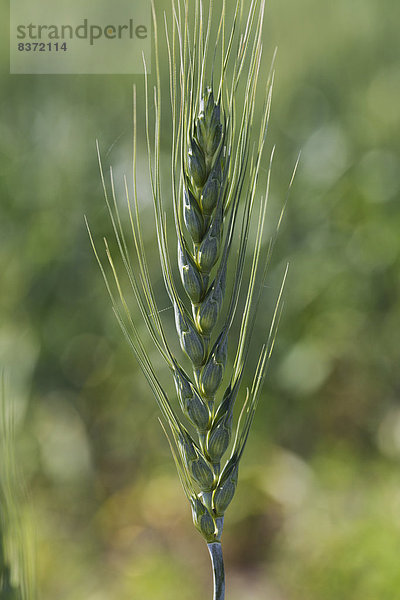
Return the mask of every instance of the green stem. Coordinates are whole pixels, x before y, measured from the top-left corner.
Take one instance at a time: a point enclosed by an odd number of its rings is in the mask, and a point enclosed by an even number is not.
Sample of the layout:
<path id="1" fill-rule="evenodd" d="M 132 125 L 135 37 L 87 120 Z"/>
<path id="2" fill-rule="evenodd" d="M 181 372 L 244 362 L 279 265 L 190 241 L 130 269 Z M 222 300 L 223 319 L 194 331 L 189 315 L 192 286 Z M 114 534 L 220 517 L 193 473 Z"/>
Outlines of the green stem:
<path id="1" fill-rule="evenodd" d="M 213 600 L 225 600 L 225 579 L 223 557 L 221 543 L 219 542 L 208 543 L 208 547 L 211 559 L 213 570 L 213 577 L 214 591 Z"/>

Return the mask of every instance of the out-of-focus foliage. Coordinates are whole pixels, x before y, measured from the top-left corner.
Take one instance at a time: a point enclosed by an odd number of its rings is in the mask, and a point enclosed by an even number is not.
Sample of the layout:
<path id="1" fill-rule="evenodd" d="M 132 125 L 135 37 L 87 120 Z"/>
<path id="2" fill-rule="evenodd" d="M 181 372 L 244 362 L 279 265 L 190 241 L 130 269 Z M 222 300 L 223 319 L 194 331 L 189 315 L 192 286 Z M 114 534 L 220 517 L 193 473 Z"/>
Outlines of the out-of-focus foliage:
<path id="1" fill-rule="evenodd" d="M 278 44 L 269 144 L 277 144 L 271 192 L 271 231 L 282 203 L 298 151 L 303 151 L 274 258 L 254 340 L 254 360 L 270 317 L 285 262 L 290 261 L 285 308 L 264 392 L 240 474 L 237 496 L 229 511 L 224 535 L 230 600 L 245 598 L 277 600 L 392 600 L 398 597 L 400 465 L 399 347 L 400 161 L 400 58 L 398 40 L 400 5 L 397 0 L 269 1 L 266 16 L 264 51 L 267 65 Z M 123 600 L 129 598 L 200 599 L 212 594 L 208 560 L 202 539 L 193 532 L 190 515 L 156 417 L 158 413 L 149 390 L 114 320 L 84 225 L 83 215 L 87 213 L 94 232 L 110 236 L 95 154 L 95 138 L 100 140 L 104 165 L 113 164 L 121 193 L 123 172 L 130 173 L 132 81 L 143 89 L 141 76 L 8 76 L 7 13 L 1 5 L 0 236 L 0 363 L 7 371 L 18 424 L 19 459 L 34 505 L 40 598 L 47 599 Z M 143 136 L 139 164 L 143 224 L 157 297 L 164 298 L 154 239 Z M 168 104 L 167 62 L 162 67 L 166 116 Z M 163 133 L 168 164 L 168 118 Z M 159 15 L 171 4 L 157 0 Z M 138 316 L 139 329 L 147 336 Z"/>

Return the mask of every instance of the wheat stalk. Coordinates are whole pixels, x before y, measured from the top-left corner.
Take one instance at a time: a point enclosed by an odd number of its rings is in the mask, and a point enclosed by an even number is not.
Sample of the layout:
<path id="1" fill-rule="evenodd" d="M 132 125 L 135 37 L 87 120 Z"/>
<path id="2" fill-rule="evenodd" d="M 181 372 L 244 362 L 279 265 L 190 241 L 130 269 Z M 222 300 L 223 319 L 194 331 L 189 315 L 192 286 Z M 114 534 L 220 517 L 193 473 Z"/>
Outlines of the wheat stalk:
<path id="1" fill-rule="evenodd" d="M 184 490 L 191 504 L 194 523 L 207 542 L 212 561 L 214 577 L 214 600 L 221 600 L 226 596 L 221 541 L 225 512 L 236 490 L 239 465 L 253 420 L 279 320 L 285 273 L 272 320 L 268 328 L 251 387 L 239 394 L 267 264 L 281 219 L 266 251 L 262 248 L 273 151 L 258 209 L 257 226 L 246 292 L 243 287 L 252 220 L 254 216 L 270 110 L 273 79 L 272 68 L 267 82 L 261 123 L 254 123 L 256 97 L 262 54 L 262 33 L 265 0 L 252 0 L 246 14 L 242 0 L 237 0 L 232 24 L 227 35 L 225 2 L 222 7 L 215 44 L 211 44 L 212 4 L 206 21 L 201 0 L 191 3 L 172 2 L 172 24 L 165 18 L 165 36 L 170 68 L 170 96 L 172 129 L 171 158 L 171 194 L 182 292 L 177 284 L 167 237 L 167 216 L 160 179 L 161 88 L 158 49 L 158 25 L 153 4 L 156 83 L 154 90 L 154 147 L 151 141 L 148 82 L 145 77 L 146 118 L 145 123 L 150 177 L 160 263 L 166 290 L 174 311 L 176 329 L 182 351 L 189 359 L 192 376 L 171 349 L 152 287 L 142 234 L 136 178 L 136 87 L 134 91 L 134 135 L 133 196 L 125 179 L 126 199 L 135 258 L 133 264 L 116 197 L 111 169 L 111 195 L 107 190 L 99 148 L 98 156 L 105 197 L 121 258 L 141 313 L 151 338 L 167 364 L 175 383 L 177 402 L 173 401 L 161 385 L 133 319 L 119 273 L 106 240 L 105 245 L 112 278 L 100 258 L 89 229 L 90 238 L 118 321 L 150 385 L 162 413 L 163 424 Z M 224 383 L 229 336 L 234 318 L 239 318 L 240 332 L 228 381 Z M 242 406 L 239 419 L 234 423 L 234 409 L 240 395 Z M 239 240 L 236 258 L 231 257 L 234 238 Z M 237 309 L 240 297 L 245 300 L 241 316 Z M 227 272 L 234 274 L 227 293 Z M 240 95 L 244 98 L 239 108 L 237 99 Z M 219 79 L 214 75 L 219 63 Z M 254 140 L 255 126 L 259 132 Z"/>
<path id="2" fill-rule="evenodd" d="M 36 600 L 37 594 L 35 571 L 35 559 L 33 534 L 31 516 L 24 505 L 26 503 L 25 488 L 18 468 L 16 456 L 15 427 L 15 407 L 7 397 L 5 391 L 5 377 L 3 372 L 0 376 L 0 600 Z"/>

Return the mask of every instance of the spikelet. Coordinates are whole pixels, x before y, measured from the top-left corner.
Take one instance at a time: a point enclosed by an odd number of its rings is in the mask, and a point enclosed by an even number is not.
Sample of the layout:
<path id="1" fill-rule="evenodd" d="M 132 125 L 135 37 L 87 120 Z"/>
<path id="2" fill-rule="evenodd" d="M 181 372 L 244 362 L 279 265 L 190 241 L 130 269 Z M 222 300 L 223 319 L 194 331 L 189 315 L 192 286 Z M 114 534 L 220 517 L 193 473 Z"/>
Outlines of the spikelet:
<path id="1" fill-rule="evenodd" d="M 215 514 L 217 516 L 222 516 L 232 500 L 236 490 L 238 479 L 239 460 L 235 457 L 232 457 L 228 462 L 225 467 L 220 479 L 218 482 L 217 487 L 214 493 L 213 502 Z"/>
<path id="2" fill-rule="evenodd" d="M 193 520 L 195 526 L 209 544 L 215 541 L 216 527 L 215 521 L 213 517 L 207 508 L 203 503 L 198 497 L 194 497 L 190 500 L 191 504 Z"/>

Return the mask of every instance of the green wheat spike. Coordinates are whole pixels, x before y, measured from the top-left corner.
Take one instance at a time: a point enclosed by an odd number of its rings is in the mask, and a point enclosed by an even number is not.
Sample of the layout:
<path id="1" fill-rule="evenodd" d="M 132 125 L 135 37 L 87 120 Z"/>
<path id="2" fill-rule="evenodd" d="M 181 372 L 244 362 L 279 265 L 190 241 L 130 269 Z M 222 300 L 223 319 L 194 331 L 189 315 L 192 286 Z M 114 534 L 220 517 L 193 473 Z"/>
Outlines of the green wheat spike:
<path id="1" fill-rule="evenodd" d="M 227 31 L 227 14 L 224 0 L 219 16 L 216 37 L 212 40 L 213 4 L 209 3 L 207 20 L 202 0 L 173 0 L 171 19 L 164 15 L 165 40 L 170 70 L 170 118 L 173 132 L 170 146 L 171 190 L 167 191 L 161 186 L 160 170 L 162 111 L 158 23 L 153 3 L 156 84 L 152 100 L 145 76 L 145 126 L 148 160 L 161 273 L 174 312 L 176 331 L 183 355 L 178 357 L 171 349 L 152 286 L 141 227 L 136 168 L 137 146 L 137 95 L 134 87 L 133 193 L 125 179 L 126 200 L 129 217 L 130 241 L 121 219 L 111 170 L 111 195 L 107 189 L 99 147 L 98 154 L 102 184 L 120 256 L 149 335 L 171 371 L 176 394 L 168 394 L 163 388 L 134 322 L 121 279 L 120 269 L 104 241 L 110 272 L 102 262 L 89 229 L 90 239 L 118 321 L 152 389 L 164 419 L 163 428 L 167 436 L 182 485 L 190 503 L 194 523 L 207 542 L 212 560 L 214 577 L 214 600 L 224 600 L 225 584 L 221 544 L 224 516 L 237 488 L 239 465 L 253 420 L 279 320 L 285 274 L 266 341 L 261 351 L 252 386 L 245 393 L 240 389 L 269 258 L 281 220 L 267 250 L 262 249 L 273 151 L 271 155 L 263 190 L 261 178 L 273 83 L 272 68 L 267 82 L 261 120 L 256 122 L 256 101 L 262 58 L 262 34 L 265 0 L 252 0 L 246 10 L 243 0 L 237 0 L 231 25 Z M 172 208 L 176 238 L 167 235 L 167 217 Z M 235 319 L 239 324 L 239 338 L 230 345 L 231 329 Z M 230 346 L 234 347 L 231 373 L 225 373 Z M 150 103 L 154 108 L 154 131 L 150 131 Z M 254 242 L 249 232 L 255 218 L 257 226 Z M 238 402 L 242 406 L 239 419 L 235 421 L 235 406 Z M 250 271 L 246 273 L 246 256 L 252 254 Z M 182 364 L 185 354 L 190 366 L 189 370 Z M 176 259 L 171 251 L 171 242 L 177 250 Z M 175 264 L 180 274 L 177 282 Z M 238 315 L 239 302 L 244 307 Z"/>

